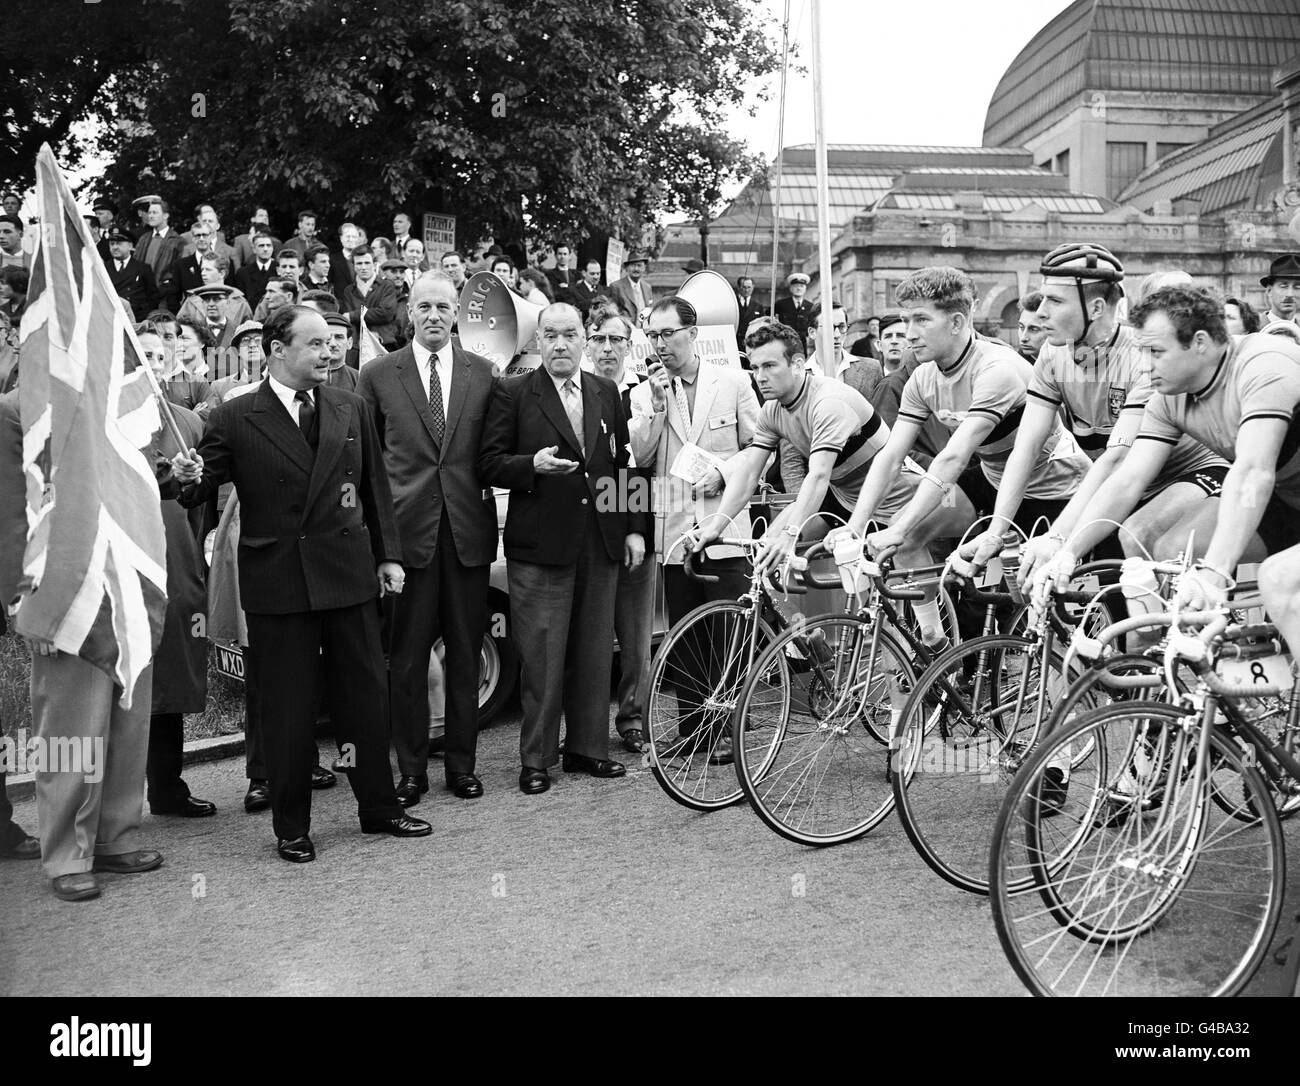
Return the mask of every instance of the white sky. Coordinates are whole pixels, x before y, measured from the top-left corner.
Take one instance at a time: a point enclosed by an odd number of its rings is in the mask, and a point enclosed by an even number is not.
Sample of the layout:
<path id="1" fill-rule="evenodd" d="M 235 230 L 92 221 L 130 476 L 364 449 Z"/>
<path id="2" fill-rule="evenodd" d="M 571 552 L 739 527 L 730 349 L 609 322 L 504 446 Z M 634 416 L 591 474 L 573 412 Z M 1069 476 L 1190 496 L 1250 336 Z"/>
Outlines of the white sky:
<path id="1" fill-rule="evenodd" d="M 824 98 L 827 143 L 980 145 L 986 108 L 999 79 L 1017 54 L 1041 28 L 1069 5 L 1070 0 L 852 0 L 822 0 Z M 785 144 L 813 143 L 814 125 L 811 71 L 811 0 L 790 0 L 791 40 L 799 43 L 795 62 L 807 71 L 789 73 Z M 778 76 L 767 81 L 772 93 L 753 118 L 737 111 L 730 133 L 772 160 L 778 147 Z M 778 42 L 785 0 L 755 0 L 771 16 Z"/>

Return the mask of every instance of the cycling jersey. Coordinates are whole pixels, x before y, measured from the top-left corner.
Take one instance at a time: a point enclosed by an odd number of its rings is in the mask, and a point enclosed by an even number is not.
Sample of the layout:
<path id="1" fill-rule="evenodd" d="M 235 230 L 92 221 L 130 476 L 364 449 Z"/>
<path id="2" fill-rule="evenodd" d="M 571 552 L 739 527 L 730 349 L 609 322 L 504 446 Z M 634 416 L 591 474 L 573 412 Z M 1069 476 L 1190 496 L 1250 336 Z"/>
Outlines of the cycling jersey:
<path id="1" fill-rule="evenodd" d="M 1231 343 L 1208 385 L 1194 393 L 1170 395 L 1155 393 L 1148 402 L 1138 439 L 1158 440 L 1175 446 L 1183 435 L 1189 435 L 1231 462 L 1235 460 L 1237 436 L 1244 422 L 1265 417 L 1287 422 L 1287 432 L 1277 459 L 1274 496 L 1293 509 L 1300 509 L 1300 423 L 1296 409 L 1300 401 L 1300 347 L 1276 335 L 1252 334 Z"/>
<path id="2" fill-rule="evenodd" d="M 1141 415 L 1154 392 L 1150 382 L 1149 366 L 1143 362 L 1135 331 L 1130 326 L 1118 325 L 1108 344 L 1090 349 L 1082 362 L 1076 361 L 1073 345 L 1042 345 L 1027 394 L 1059 408 L 1081 449 L 1095 461 L 1112 443 L 1113 428 L 1126 411 Z M 1181 436 L 1151 490 L 1156 492 L 1173 481 L 1211 466 L 1225 464 L 1220 457 L 1188 435 Z"/>
<path id="3" fill-rule="evenodd" d="M 905 386 L 898 415 L 920 426 L 934 416 L 951 434 L 970 416 L 989 418 L 995 426 L 976 451 L 983 474 L 994 487 L 998 486 L 1013 448 L 1034 367 L 1015 351 L 999 341 L 973 337 L 959 358 L 945 370 L 933 361 L 920 364 Z M 1024 498 L 1053 500 L 1070 498 L 1090 463 L 1057 418 L 1034 465 Z"/>

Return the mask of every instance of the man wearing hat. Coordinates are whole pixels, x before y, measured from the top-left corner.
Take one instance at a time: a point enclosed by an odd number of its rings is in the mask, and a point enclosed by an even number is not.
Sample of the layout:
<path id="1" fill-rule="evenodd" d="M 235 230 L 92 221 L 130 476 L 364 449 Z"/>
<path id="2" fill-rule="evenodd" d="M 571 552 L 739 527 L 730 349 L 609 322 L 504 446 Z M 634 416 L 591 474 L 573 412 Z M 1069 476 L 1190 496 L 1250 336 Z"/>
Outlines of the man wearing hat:
<path id="1" fill-rule="evenodd" d="M 119 296 L 127 301 L 137 322 L 144 320 L 147 314 L 159 306 L 161 298 L 153 271 L 150 266 L 132 256 L 133 242 L 129 235 L 121 228 L 115 226 L 110 228 L 103 240 L 108 247 L 108 257 L 105 262 L 113 286 Z"/>
<path id="2" fill-rule="evenodd" d="M 262 323 L 252 320 L 246 320 L 237 326 L 230 338 L 230 347 L 237 353 L 238 369 L 233 373 L 210 384 L 207 400 L 209 410 L 221 404 L 232 390 L 241 386 L 254 384 L 261 380 L 264 357 L 261 341 Z"/>
<path id="3" fill-rule="evenodd" d="M 190 297 L 198 298 L 203 306 L 205 319 L 218 351 L 228 348 L 238 327 L 245 322 L 251 320 L 252 315 L 247 302 L 239 292 L 224 283 L 211 282 L 190 291 Z"/>
<path id="4" fill-rule="evenodd" d="M 93 220 L 98 225 L 99 235 L 96 248 L 107 267 L 111 258 L 108 240 L 108 235 L 115 229 L 116 207 L 112 201 L 103 197 L 98 197 L 92 204 Z"/>
<path id="5" fill-rule="evenodd" d="M 765 308 L 754 297 L 754 281 L 751 275 L 742 275 L 736 280 L 738 312 L 737 337 L 738 350 L 743 354 L 745 353 L 744 340 L 750 324 L 765 315 Z"/>
<path id="6" fill-rule="evenodd" d="M 688 277 L 706 269 L 705 263 L 698 258 L 689 258 L 681 267 Z"/>
<path id="7" fill-rule="evenodd" d="M 376 278 L 390 281 L 397 292 L 395 318 L 397 347 L 409 343 L 411 336 L 411 324 L 408 308 L 410 289 L 405 279 L 406 263 L 403 259 L 394 258 L 382 261 Z"/>
<path id="8" fill-rule="evenodd" d="M 339 388 L 349 392 L 356 392 L 358 378 L 358 369 L 346 364 L 348 354 L 352 349 L 352 331 L 348 318 L 338 313 L 326 313 L 324 317 L 329 330 L 329 345 L 330 351 L 329 374 L 326 382 L 330 387 Z"/>
<path id="9" fill-rule="evenodd" d="M 1273 260 L 1268 274 L 1260 280 L 1265 289 L 1269 309 L 1261 319 L 1261 329 L 1276 321 L 1300 324 L 1300 254 L 1289 253 Z"/>
<path id="10" fill-rule="evenodd" d="M 151 266 L 163 303 L 174 313 L 181 297 L 178 268 L 184 244 L 181 238 L 169 225 L 169 209 L 165 200 L 155 194 L 133 200 L 135 207 L 143 206 L 146 231 L 136 242 L 135 258 Z"/>
<path id="11" fill-rule="evenodd" d="M 609 294 L 619 307 L 635 324 L 642 311 L 654 302 L 653 291 L 650 284 L 644 278 L 649 259 L 647 253 L 634 251 L 624 265 L 625 275 L 610 285 Z"/>
<path id="12" fill-rule="evenodd" d="M 806 347 L 808 334 L 811 306 L 804 300 L 810 278 L 802 272 L 793 272 L 786 278 L 786 285 L 790 293 L 788 297 L 778 299 L 775 306 L 775 314 L 778 321 L 796 330 Z"/>

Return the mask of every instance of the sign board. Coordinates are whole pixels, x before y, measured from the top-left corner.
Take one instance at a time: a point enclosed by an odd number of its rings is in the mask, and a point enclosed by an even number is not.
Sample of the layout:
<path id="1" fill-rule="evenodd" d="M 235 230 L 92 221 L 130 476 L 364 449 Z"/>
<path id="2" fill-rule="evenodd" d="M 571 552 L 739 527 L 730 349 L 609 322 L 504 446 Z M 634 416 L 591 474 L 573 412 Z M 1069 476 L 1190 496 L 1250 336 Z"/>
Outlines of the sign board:
<path id="1" fill-rule="evenodd" d="M 696 343 L 696 352 L 701 361 L 740 368 L 741 365 L 735 327 L 729 325 L 699 325 Z"/>
<path id="2" fill-rule="evenodd" d="M 215 656 L 215 666 L 218 673 L 229 678 L 240 682 L 244 681 L 244 663 L 241 647 L 237 644 L 226 645 L 214 642 Z"/>
<path id="3" fill-rule="evenodd" d="M 622 276 L 623 265 L 627 254 L 627 247 L 619 239 L 609 238 L 607 246 L 607 252 L 605 264 L 605 283 L 608 285 L 613 283 Z"/>
<path id="4" fill-rule="evenodd" d="M 423 218 L 423 232 L 426 255 L 432 266 L 437 266 L 442 253 L 455 248 L 455 230 L 456 216 L 439 213 L 424 213 Z"/>

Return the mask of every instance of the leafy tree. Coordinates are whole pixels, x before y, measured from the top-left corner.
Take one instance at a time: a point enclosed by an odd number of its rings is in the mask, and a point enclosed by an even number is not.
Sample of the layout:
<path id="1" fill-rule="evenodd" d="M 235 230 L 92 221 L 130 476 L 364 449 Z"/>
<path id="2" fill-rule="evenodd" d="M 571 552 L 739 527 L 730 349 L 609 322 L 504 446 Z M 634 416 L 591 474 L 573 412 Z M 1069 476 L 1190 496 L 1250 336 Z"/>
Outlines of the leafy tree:
<path id="1" fill-rule="evenodd" d="M 726 183 L 749 174 L 755 162 L 724 131 L 725 112 L 742 101 L 749 85 L 779 64 L 768 29 L 742 0 L 416 0 L 403 4 L 339 0 L 208 0 L 128 0 L 126 4 L 76 5 L 91 21 L 58 29 L 53 45 L 40 36 L 67 12 L 63 5 L 14 5 L 5 30 L 20 24 L 32 93 L 19 96 L 10 125 L 17 161 L 0 160 L 7 177 L 29 170 L 34 145 L 51 136 L 61 155 L 77 157 L 69 136 L 78 118 L 102 121 L 101 152 L 111 159 L 102 186 L 115 195 L 157 190 L 184 209 L 205 198 L 232 219 L 260 203 L 270 207 L 281 230 L 290 230 L 295 210 L 310 205 L 332 226 L 348 217 L 384 231 L 395 208 L 455 212 L 462 245 L 487 235 L 516 239 L 605 231 L 627 237 L 658 213 L 711 214 Z M 41 105 L 39 72 L 58 68 L 61 87 Z"/>

